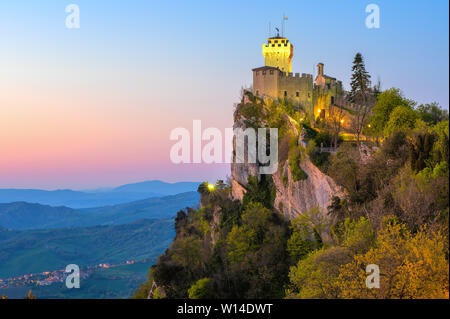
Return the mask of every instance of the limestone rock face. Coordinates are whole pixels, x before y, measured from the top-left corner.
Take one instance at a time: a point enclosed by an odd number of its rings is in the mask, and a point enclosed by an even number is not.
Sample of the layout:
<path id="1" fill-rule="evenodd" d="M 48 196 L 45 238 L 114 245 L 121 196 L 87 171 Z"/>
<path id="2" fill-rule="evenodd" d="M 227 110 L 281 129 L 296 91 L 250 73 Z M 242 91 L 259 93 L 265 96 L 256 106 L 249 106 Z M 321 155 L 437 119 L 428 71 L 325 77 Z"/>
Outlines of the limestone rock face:
<path id="1" fill-rule="evenodd" d="M 343 197 L 345 194 L 341 187 L 336 184 L 331 177 L 323 173 L 306 157 L 304 161 L 300 164 L 302 170 L 308 175 L 307 179 L 294 182 L 287 160 L 285 164 L 282 172 L 280 168 L 276 173 L 272 175 L 276 190 L 276 196 L 274 206 L 287 217 L 292 218 L 309 210 L 317 206 L 322 213 L 325 214 L 333 196 Z M 258 170 L 255 164 L 232 164 L 232 195 L 234 199 L 242 200 L 249 174 L 254 176 L 258 174 Z M 281 178 L 284 174 L 288 178 Z"/>
<path id="2" fill-rule="evenodd" d="M 272 176 L 276 189 L 275 207 L 291 218 L 303 213 L 317 206 L 322 213 L 325 214 L 333 196 L 344 196 L 343 190 L 334 182 L 332 178 L 323 173 L 306 157 L 304 161 L 300 164 L 301 169 L 308 175 L 307 179 L 294 182 L 288 163 L 284 165 L 287 171 L 287 183 L 285 184 L 281 178 L 280 170 Z"/>
<path id="3" fill-rule="evenodd" d="M 294 180 L 287 160 L 283 163 L 279 163 L 278 170 L 272 177 L 276 190 L 276 196 L 274 206 L 288 218 L 292 218 L 309 210 L 317 206 L 324 216 L 333 196 L 343 197 L 345 194 L 343 189 L 335 183 L 333 179 L 327 175 L 323 173 L 312 163 L 306 154 L 300 165 L 301 169 L 309 176 L 306 179 L 295 182 Z M 259 176 L 259 168 L 257 163 L 235 163 L 231 165 L 232 189 L 232 198 L 242 200 L 243 195 L 246 191 L 246 187 L 249 175 L 255 176 Z M 294 134 L 299 134 L 293 125 L 292 130 Z"/>

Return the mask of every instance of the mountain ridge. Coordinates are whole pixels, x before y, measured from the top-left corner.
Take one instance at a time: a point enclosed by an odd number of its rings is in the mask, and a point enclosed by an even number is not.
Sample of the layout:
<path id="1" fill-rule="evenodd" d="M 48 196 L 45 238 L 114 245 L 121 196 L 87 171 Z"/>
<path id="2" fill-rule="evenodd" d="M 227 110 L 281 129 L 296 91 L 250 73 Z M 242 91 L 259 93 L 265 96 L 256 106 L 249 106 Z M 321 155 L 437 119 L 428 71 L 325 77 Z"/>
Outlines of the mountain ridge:
<path id="1" fill-rule="evenodd" d="M 190 191 L 196 191 L 200 183 L 194 182 L 183 182 L 169 183 L 157 180 L 152 180 L 129 184 L 125 184 L 114 188 L 105 188 L 94 190 L 82 190 L 60 189 L 56 190 L 26 189 L 6 188 L 0 189 L 0 203 L 25 202 L 55 206 L 66 206 L 74 209 L 95 207 L 125 203 L 155 197 L 167 196 Z"/>
<path id="2" fill-rule="evenodd" d="M 195 206 L 199 201 L 199 194 L 196 192 L 187 192 L 180 194 L 147 199 L 120 204 L 86 209 L 74 209 L 63 206 L 54 207 L 54 206 L 23 202 L 4 203 L 0 203 L 0 227 L 8 229 L 22 230 L 33 229 L 52 229 L 64 227 L 85 227 L 97 225 L 114 225 L 125 224 L 140 219 L 160 219 L 169 218 L 176 215 L 176 212 L 189 206 Z"/>

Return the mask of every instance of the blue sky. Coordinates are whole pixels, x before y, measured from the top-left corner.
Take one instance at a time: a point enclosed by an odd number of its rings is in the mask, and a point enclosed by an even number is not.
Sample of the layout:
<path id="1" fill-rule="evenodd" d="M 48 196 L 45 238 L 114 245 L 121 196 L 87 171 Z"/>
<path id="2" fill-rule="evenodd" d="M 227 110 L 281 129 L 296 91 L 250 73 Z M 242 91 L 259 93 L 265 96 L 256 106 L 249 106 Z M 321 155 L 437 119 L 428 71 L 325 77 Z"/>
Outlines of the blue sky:
<path id="1" fill-rule="evenodd" d="M 6 0 L 0 2 L 0 107 L 2 139 L 9 141 L 10 163 L 14 156 L 33 157 L 28 145 L 36 143 L 36 134 L 42 137 L 57 135 L 69 142 L 56 141 L 47 145 L 49 149 L 64 149 L 66 144 L 75 143 L 74 135 L 63 136 L 56 118 L 63 122 L 69 117 L 73 123 L 67 125 L 67 131 L 79 129 L 79 141 L 93 140 L 90 147 L 73 148 L 72 153 L 89 155 L 83 165 L 48 169 L 29 177 L 31 171 L 53 162 L 61 163 L 74 154 L 50 153 L 31 163 L 25 161 L 10 167 L 0 160 L 0 187 L 94 187 L 157 178 L 168 180 L 190 180 L 222 178 L 230 171 L 227 165 L 188 167 L 168 167 L 169 131 L 176 127 L 192 127 L 192 119 L 201 119 L 205 127 L 231 128 L 233 104 L 238 101 L 240 87 L 251 85 L 251 69 L 265 64 L 260 49 L 268 34 L 268 25 L 280 26 L 283 13 L 287 15 L 286 35 L 294 45 L 293 72 L 312 73 L 317 62 L 325 62 L 325 73 L 342 80 L 347 89 L 351 73 L 351 63 L 356 52 L 363 53 L 367 69 L 374 80 L 380 79 L 383 89 L 399 87 L 406 97 L 422 103 L 437 101 L 447 109 L 449 104 L 449 34 L 448 1 L 361 1 L 339 0 L 309 1 L 112 1 L 100 0 L 42 1 Z M 79 4 L 82 27 L 78 30 L 65 29 L 65 6 L 71 3 Z M 371 2 L 380 6 L 380 29 L 367 29 L 365 8 Z M 114 157 L 114 145 L 123 154 L 135 154 L 107 168 L 99 164 L 106 155 Z M 31 123 L 23 133 L 27 113 L 38 114 L 46 135 Z M 102 129 L 102 139 L 92 134 L 97 126 Z M 87 133 L 82 137 L 83 125 Z"/>

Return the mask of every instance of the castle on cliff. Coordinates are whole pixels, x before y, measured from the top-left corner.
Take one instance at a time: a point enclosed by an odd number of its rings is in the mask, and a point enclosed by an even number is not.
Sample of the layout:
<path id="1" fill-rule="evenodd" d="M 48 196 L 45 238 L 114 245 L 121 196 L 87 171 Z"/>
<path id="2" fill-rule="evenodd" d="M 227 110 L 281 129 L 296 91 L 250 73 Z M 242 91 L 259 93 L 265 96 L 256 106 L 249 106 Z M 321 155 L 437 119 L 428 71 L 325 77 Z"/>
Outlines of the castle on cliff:
<path id="1" fill-rule="evenodd" d="M 269 97 L 275 100 L 282 99 L 287 99 L 294 103 L 297 108 L 302 110 L 308 114 L 313 121 L 327 118 L 330 108 L 334 107 L 343 94 L 342 82 L 334 78 L 324 74 L 324 63 L 317 63 L 317 77 L 313 80 L 312 74 L 300 73 L 292 73 L 291 67 L 291 63 L 293 56 L 293 46 L 289 40 L 285 37 L 277 35 L 278 36 L 268 38 L 266 43 L 262 45 L 262 53 L 265 59 L 265 64 L 264 66 L 253 69 L 253 94 L 262 98 Z"/>

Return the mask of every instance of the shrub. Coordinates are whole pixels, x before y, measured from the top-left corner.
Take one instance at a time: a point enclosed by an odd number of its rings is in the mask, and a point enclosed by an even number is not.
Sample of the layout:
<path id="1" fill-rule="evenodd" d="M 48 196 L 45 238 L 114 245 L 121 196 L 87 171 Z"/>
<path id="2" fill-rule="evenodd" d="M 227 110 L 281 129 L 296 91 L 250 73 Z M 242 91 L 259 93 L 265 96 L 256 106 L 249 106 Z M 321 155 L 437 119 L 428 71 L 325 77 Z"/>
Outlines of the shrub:
<path id="1" fill-rule="evenodd" d="M 330 133 L 325 131 L 323 132 L 319 132 L 314 139 L 315 142 L 317 146 L 321 146 L 323 143 L 323 147 L 331 147 L 332 145 L 332 141 L 333 139 Z"/>
<path id="2" fill-rule="evenodd" d="M 295 152 L 290 156 L 289 161 L 289 165 L 294 182 L 307 179 L 308 175 L 301 169 L 300 164 L 300 151 L 298 150 L 299 151 Z"/>
<path id="3" fill-rule="evenodd" d="M 320 152 L 320 150 L 317 146 L 315 141 L 314 140 L 310 140 L 307 147 L 306 151 L 310 158 L 311 162 L 323 172 L 326 173 L 330 162 L 329 163 L 330 153 L 328 152 Z"/>
<path id="4" fill-rule="evenodd" d="M 253 202 L 257 202 L 261 203 L 266 207 L 270 209 L 273 208 L 276 192 L 272 177 L 271 175 L 260 175 L 260 179 L 258 182 L 258 176 L 248 176 L 247 191 L 243 197 L 243 206 L 246 207 L 249 203 Z"/>
<path id="5" fill-rule="evenodd" d="M 211 293 L 211 279 L 209 278 L 203 278 L 194 283 L 188 291 L 189 299 L 205 299 L 210 297 Z"/>

